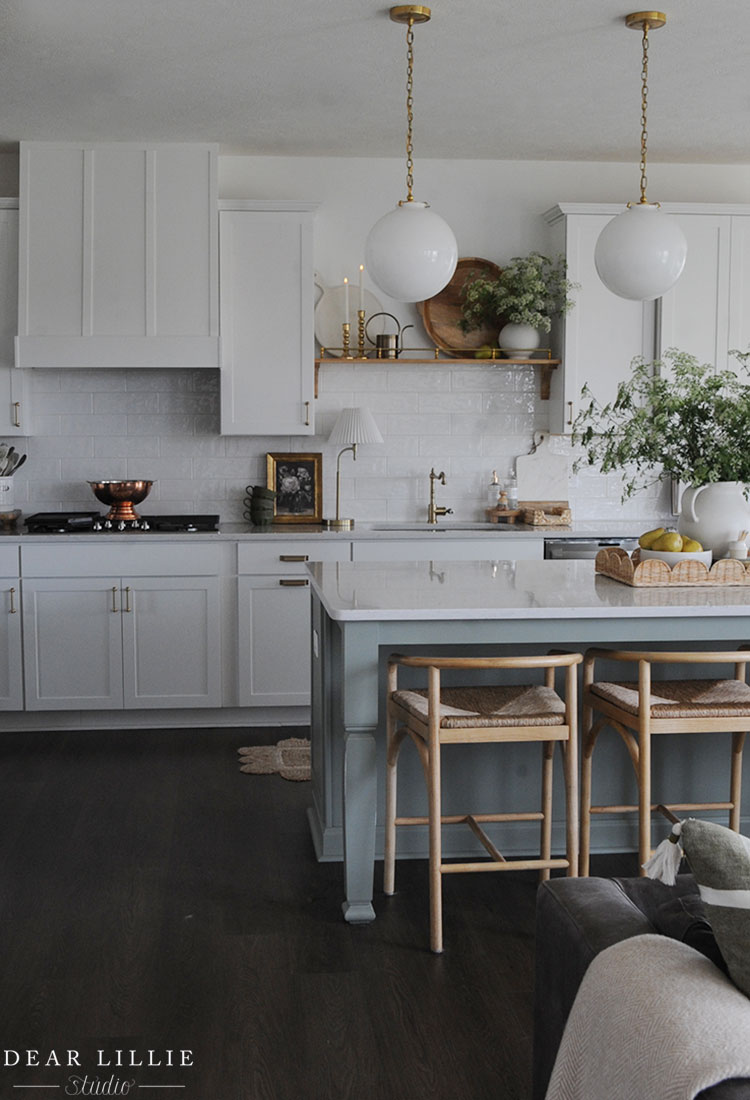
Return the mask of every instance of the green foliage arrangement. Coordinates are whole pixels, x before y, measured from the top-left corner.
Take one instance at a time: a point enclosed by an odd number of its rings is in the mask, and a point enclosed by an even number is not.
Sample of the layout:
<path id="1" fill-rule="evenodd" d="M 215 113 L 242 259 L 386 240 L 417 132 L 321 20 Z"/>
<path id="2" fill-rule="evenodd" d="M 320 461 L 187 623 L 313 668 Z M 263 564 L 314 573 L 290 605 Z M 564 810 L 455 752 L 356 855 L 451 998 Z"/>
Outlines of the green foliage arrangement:
<path id="1" fill-rule="evenodd" d="M 568 295 L 579 286 L 567 280 L 565 259 L 561 256 L 553 260 L 537 252 L 533 252 L 525 257 L 514 257 L 495 279 L 484 276 L 468 277 L 462 289 L 462 317 L 458 325 L 464 332 L 495 323 L 498 327 L 507 322 L 527 324 L 545 333 L 550 332 L 552 316 L 567 312 L 575 303 Z"/>
<path id="2" fill-rule="evenodd" d="M 750 485 L 750 382 L 739 375 L 748 375 L 749 352 L 731 351 L 740 364 L 738 370 L 717 370 L 710 364 L 700 364 L 693 355 L 670 348 L 659 361 L 647 362 L 641 357 L 632 360 L 630 377 L 619 384 L 615 401 L 601 406 L 585 385 L 582 395 L 590 400 L 573 422 L 573 443 L 581 445 L 585 454 L 574 461 L 574 471 L 585 464 L 598 465 L 603 473 L 623 472 L 623 500 L 654 483 L 673 478 L 694 486 L 721 481 L 739 481 Z"/>

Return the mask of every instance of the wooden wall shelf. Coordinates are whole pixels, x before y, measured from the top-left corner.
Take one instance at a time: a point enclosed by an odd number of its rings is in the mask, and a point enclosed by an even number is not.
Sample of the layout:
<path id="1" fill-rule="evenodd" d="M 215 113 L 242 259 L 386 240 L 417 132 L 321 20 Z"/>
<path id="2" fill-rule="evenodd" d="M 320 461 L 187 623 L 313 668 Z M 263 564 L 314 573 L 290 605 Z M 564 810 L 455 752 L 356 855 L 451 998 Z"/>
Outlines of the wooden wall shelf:
<path id="1" fill-rule="evenodd" d="M 561 359 L 515 358 L 487 358 L 483 359 L 471 358 L 420 358 L 378 359 L 374 357 L 362 358 L 354 357 L 346 359 L 339 357 L 315 359 L 314 397 L 318 397 L 319 368 L 323 365 L 382 365 L 391 366 L 416 365 L 429 365 L 441 367 L 458 365 L 465 366 L 506 368 L 520 365 L 536 367 L 540 374 L 540 398 L 547 401 L 550 396 L 550 386 L 552 373 L 561 363 Z"/>

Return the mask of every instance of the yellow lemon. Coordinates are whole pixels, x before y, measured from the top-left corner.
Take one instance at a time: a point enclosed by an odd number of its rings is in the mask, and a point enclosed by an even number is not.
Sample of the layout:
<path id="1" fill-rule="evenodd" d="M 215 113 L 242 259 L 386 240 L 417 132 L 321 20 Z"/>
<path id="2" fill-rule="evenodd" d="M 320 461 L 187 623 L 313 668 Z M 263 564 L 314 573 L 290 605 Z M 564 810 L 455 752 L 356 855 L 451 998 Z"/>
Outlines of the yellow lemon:
<path id="1" fill-rule="evenodd" d="M 646 549 L 652 549 L 655 541 L 666 532 L 663 526 L 649 531 L 641 535 L 638 541 L 641 548 Z"/>
<path id="2" fill-rule="evenodd" d="M 694 539 L 683 537 L 682 543 L 681 552 L 688 552 L 693 553 L 698 552 L 702 552 L 704 548 L 700 542 Z"/>
<path id="3" fill-rule="evenodd" d="M 475 358 L 480 359 L 488 359 L 492 357 L 493 348 L 489 345 L 484 345 L 475 350 Z"/>
<path id="4" fill-rule="evenodd" d="M 649 549 L 658 551 L 677 552 L 681 552 L 683 545 L 683 540 L 681 535 L 675 531 L 667 531 L 658 537 Z"/>

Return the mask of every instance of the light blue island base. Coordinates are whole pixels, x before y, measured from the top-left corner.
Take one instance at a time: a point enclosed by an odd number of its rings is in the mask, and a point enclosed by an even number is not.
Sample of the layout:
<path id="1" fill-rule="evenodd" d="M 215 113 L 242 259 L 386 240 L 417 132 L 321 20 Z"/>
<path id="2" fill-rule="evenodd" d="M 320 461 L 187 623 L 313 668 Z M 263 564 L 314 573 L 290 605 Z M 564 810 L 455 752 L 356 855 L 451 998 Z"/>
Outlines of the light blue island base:
<path id="1" fill-rule="evenodd" d="M 442 562 L 437 575 L 428 562 L 380 563 L 317 563 L 311 566 L 313 612 L 312 741 L 313 803 L 308 816 L 319 859 L 344 859 L 344 918 L 351 923 L 373 921 L 373 872 L 376 855 L 378 772 L 384 753 L 382 710 L 385 662 L 389 653 L 414 648 L 422 652 L 511 652 L 523 648 L 540 651 L 554 647 L 582 650 L 593 644 L 635 648 L 736 648 L 750 638 L 750 591 L 738 587 L 635 589 L 595 574 L 592 561 Z M 692 735 L 688 750 L 684 738 L 675 740 L 669 771 L 680 785 L 679 800 L 693 799 L 690 783 L 711 784 L 728 791 L 728 745 L 721 735 Z M 605 820 L 593 823 L 592 851 L 636 850 L 634 826 L 621 817 L 616 826 Z M 507 780 L 509 796 L 537 799 L 538 772 L 512 763 L 507 777 L 486 776 L 490 788 Z M 632 782 L 626 754 L 613 743 L 611 776 L 603 766 L 604 782 Z M 422 798 L 421 772 L 417 763 L 402 787 L 405 799 Z M 554 840 L 562 849 L 564 825 L 561 784 L 557 781 Z M 405 855 L 426 856 L 426 842 L 416 829 L 415 836 Z M 465 777 L 463 763 L 457 758 L 453 780 L 459 798 Z M 533 850 L 537 834 L 518 832 L 520 850 Z"/>

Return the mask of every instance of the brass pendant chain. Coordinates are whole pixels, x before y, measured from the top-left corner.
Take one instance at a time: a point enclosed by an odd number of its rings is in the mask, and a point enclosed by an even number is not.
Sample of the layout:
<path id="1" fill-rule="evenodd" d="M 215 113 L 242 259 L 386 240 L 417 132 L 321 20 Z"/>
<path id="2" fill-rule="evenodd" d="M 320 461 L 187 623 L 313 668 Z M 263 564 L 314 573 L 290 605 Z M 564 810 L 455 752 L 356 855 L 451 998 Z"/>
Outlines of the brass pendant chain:
<path id="1" fill-rule="evenodd" d="M 407 202 L 413 202 L 413 74 L 414 54 L 413 47 L 414 41 L 413 28 L 414 22 L 413 18 L 409 18 L 407 28 L 407 65 L 406 104 L 407 108 L 406 167 Z"/>
<path id="2" fill-rule="evenodd" d="M 648 75 L 648 54 L 649 42 L 648 38 L 649 22 L 644 20 L 643 27 L 643 41 L 641 85 L 641 148 L 640 171 L 640 204 L 647 204 L 646 190 L 647 186 L 647 140 L 648 136 L 647 123 Z"/>

